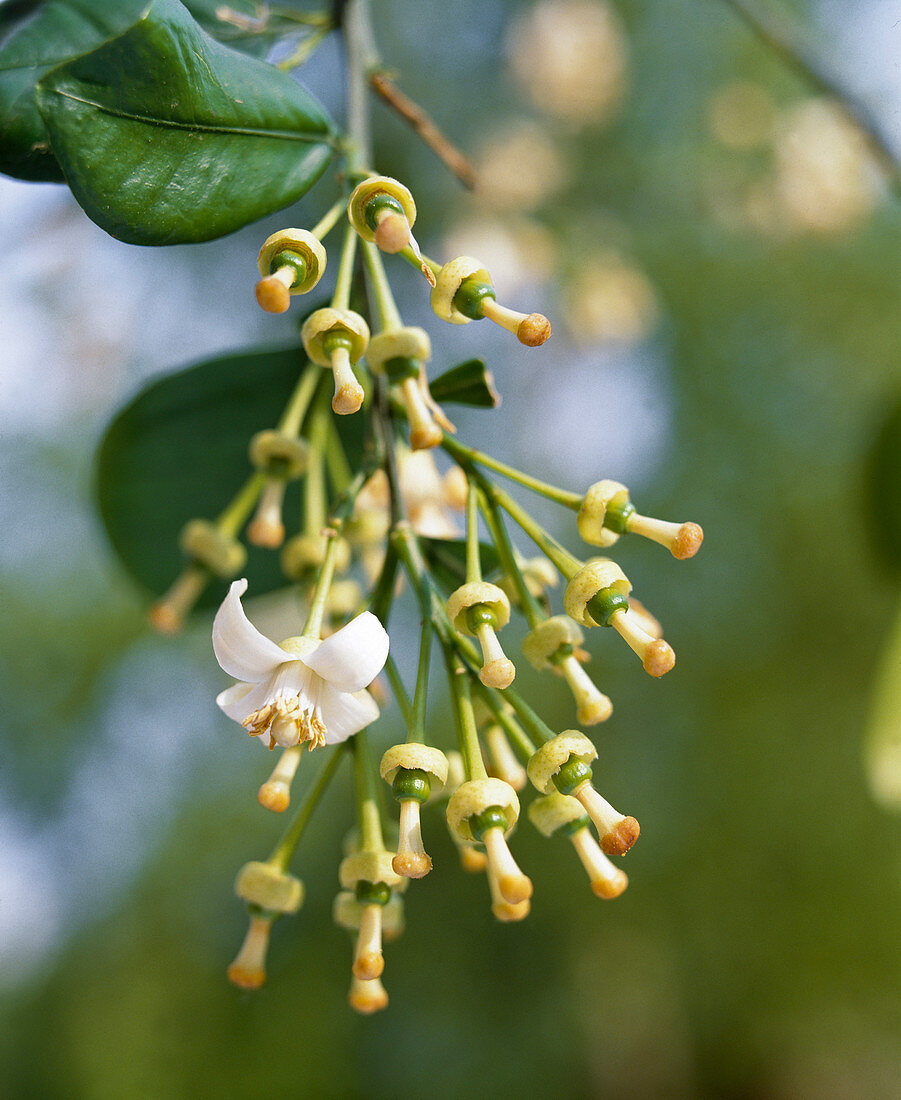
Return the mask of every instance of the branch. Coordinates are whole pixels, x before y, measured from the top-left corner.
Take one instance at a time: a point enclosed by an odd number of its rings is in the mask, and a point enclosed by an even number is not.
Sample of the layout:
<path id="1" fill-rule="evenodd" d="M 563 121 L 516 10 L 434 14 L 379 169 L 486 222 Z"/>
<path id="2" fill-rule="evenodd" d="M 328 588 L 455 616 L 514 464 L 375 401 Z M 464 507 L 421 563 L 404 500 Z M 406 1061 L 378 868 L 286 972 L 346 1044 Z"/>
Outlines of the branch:
<path id="1" fill-rule="evenodd" d="M 791 25 L 785 18 L 775 18 L 760 11 L 755 0 L 725 0 L 726 4 L 744 21 L 761 42 L 775 53 L 807 83 L 817 90 L 834 98 L 847 117 L 865 136 L 872 152 L 885 171 L 893 188 L 901 192 L 901 159 L 867 106 L 843 86 L 840 79 L 804 39 L 799 27 Z"/>
<path id="2" fill-rule="evenodd" d="M 468 189 L 474 189 L 476 180 L 474 168 L 466 156 L 446 137 L 424 109 L 400 90 L 389 76 L 382 69 L 370 72 L 369 80 L 371 88 L 409 124 L 426 145 L 434 152 L 454 176 Z"/>

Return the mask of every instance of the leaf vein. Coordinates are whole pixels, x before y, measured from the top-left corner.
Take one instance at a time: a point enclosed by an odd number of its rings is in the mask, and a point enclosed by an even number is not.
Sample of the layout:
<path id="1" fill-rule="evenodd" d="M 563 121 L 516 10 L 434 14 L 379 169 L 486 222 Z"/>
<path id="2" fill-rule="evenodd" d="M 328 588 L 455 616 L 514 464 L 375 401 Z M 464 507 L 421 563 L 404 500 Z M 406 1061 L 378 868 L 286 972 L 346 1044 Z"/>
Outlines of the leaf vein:
<path id="1" fill-rule="evenodd" d="M 230 125 L 218 126 L 210 123 L 184 122 L 173 119 L 161 119 L 113 108 L 86 97 L 82 97 L 70 92 L 59 89 L 51 88 L 47 90 L 62 97 L 95 109 L 100 112 L 114 117 L 158 127 L 195 132 L 227 135 L 231 134 L 252 137 L 274 138 L 300 142 L 312 143 L 333 144 L 333 139 L 328 133 L 269 129 L 260 129 Z"/>

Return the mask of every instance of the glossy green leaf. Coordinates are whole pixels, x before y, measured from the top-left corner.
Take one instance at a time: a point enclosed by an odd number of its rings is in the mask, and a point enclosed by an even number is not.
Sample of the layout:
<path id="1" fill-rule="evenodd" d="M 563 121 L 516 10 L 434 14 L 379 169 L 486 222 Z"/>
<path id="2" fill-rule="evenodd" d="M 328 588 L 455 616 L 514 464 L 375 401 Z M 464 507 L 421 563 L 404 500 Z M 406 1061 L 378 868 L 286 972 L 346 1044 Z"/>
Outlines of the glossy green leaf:
<path id="1" fill-rule="evenodd" d="M 307 359 L 299 347 L 231 355 L 201 363 L 151 382 L 115 417 L 104 435 L 97 456 L 96 489 L 101 517 L 112 545 L 129 574 L 155 596 L 165 592 L 184 564 L 177 542 L 182 525 L 192 517 L 216 518 L 252 471 L 246 452 L 251 435 L 276 423 Z M 250 547 L 246 572 L 254 595 L 285 585 L 275 552 Z M 363 414 L 335 419 L 350 461 L 354 466 L 360 462 L 365 424 Z M 285 507 L 286 527 L 298 529 L 301 506 L 300 482 L 288 485 Z M 200 606 L 213 605 L 223 597 L 226 585 L 218 582 L 208 587 Z"/>
<path id="2" fill-rule="evenodd" d="M 38 81 L 55 67 L 99 46 L 103 42 L 125 31 L 141 17 L 148 0 L 26 0 L 20 3 L 5 3 L 0 10 L 0 172 L 32 181 L 65 181 L 65 177 L 50 146 L 49 137 L 36 103 L 35 88 Z M 205 29 L 222 41 L 249 52 L 265 52 L 271 39 L 254 34 L 221 17 L 223 6 L 218 0 L 187 0 L 186 6 Z M 227 7 L 237 14 L 251 16 L 259 13 L 255 0 L 233 0 Z"/>
<path id="3" fill-rule="evenodd" d="M 883 425 L 872 452 L 868 489 L 870 496 L 870 512 L 871 522 L 879 547 L 887 561 L 896 568 L 901 568 L 901 402 L 897 402 Z"/>
<path id="4" fill-rule="evenodd" d="M 432 576 L 443 591 L 448 595 L 466 581 L 466 539 L 453 539 L 421 538 L 423 553 Z M 494 546 L 480 542 L 480 559 L 483 576 L 488 579 L 501 567 Z"/>
<path id="5" fill-rule="evenodd" d="M 76 199 L 95 222 L 114 236 L 128 243 L 156 245 L 203 241 L 227 234 L 300 198 L 319 177 L 332 155 L 331 123 L 313 97 L 285 74 L 261 61 L 224 47 L 204 32 L 176 0 L 156 0 L 144 18 L 120 36 L 50 72 L 38 85 L 37 98 L 54 150 Z"/>
<path id="6" fill-rule="evenodd" d="M 432 397 L 439 403 L 460 404 L 478 407 L 495 408 L 501 404 L 501 398 L 494 385 L 493 375 L 481 359 L 472 359 L 449 369 L 429 384 Z"/>

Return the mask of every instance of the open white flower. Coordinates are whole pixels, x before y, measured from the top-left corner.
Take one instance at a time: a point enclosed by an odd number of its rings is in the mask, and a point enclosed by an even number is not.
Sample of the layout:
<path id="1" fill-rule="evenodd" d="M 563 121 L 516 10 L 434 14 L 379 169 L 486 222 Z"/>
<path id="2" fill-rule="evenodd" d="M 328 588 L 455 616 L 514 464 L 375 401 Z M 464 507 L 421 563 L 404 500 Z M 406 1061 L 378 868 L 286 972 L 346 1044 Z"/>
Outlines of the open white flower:
<path id="1" fill-rule="evenodd" d="M 325 640 L 303 637 L 290 638 L 278 645 L 263 635 L 247 619 L 240 600 L 247 588 L 246 578 L 234 581 L 214 620 L 212 637 L 215 656 L 224 671 L 242 681 L 217 695 L 217 703 L 227 716 L 242 724 L 250 735 L 260 737 L 269 748 L 288 747 L 307 741 L 311 749 L 324 744 L 340 743 L 378 718 L 379 708 L 365 688 L 385 665 L 390 638 L 377 618 L 365 611 Z"/>

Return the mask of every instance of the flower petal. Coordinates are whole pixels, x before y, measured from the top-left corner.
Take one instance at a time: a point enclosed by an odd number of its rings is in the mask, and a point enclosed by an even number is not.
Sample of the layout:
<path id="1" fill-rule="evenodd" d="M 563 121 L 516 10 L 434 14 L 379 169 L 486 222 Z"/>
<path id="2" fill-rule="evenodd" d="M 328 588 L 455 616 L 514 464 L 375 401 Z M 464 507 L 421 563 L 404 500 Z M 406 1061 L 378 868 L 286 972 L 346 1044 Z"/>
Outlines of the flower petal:
<path id="1" fill-rule="evenodd" d="M 217 695 L 216 702 L 219 707 L 229 718 L 240 723 L 248 715 L 260 707 L 265 700 L 265 696 L 261 692 L 261 685 L 238 683 L 224 690 Z"/>
<path id="2" fill-rule="evenodd" d="M 244 613 L 240 598 L 247 589 L 247 579 L 241 579 L 233 582 L 214 620 L 212 635 L 213 647 L 218 662 L 225 672 L 240 680 L 258 683 L 267 677 L 278 665 L 292 657 L 262 634 L 251 624 Z"/>
<path id="3" fill-rule="evenodd" d="M 337 744 L 372 723 L 379 715 L 379 707 L 368 691 L 362 690 L 352 694 L 338 690 L 327 683 L 323 683 L 318 702 L 318 708 L 321 719 L 326 728 L 326 744 Z"/>
<path id="4" fill-rule="evenodd" d="M 367 686 L 384 666 L 389 648 L 389 637 L 381 623 L 375 615 L 368 611 L 362 613 L 328 638 L 308 657 L 301 658 L 306 666 L 341 691 L 354 693 Z"/>

